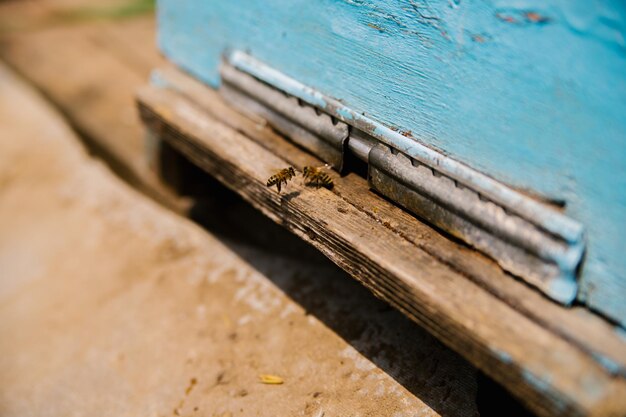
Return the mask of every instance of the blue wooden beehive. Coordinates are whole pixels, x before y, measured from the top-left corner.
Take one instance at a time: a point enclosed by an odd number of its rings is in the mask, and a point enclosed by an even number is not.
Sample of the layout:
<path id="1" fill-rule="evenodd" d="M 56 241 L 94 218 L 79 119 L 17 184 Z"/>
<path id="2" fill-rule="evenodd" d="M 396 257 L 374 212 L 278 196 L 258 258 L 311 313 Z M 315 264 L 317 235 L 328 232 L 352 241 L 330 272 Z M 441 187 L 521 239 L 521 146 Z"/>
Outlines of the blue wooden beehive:
<path id="1" fill-rule="evenodd" d="M 517 213 L 535 226 L 557 237 L 564 248 L 548 249 L 539 243 L 528 250 L 553 263 L 559 270 L 549 285 L 538 284 L 513 261 L 501 260 L 504 267 L 535 284 L 551 297 L 566 304 L 576 300 L 622 324 L 626 324 L 626 176 L 626 2 L 606 0 L 591 3 L 581 0 L 543 2 L 536 0 L 445 1 L 287 0 L 213 2 L 161 0 L 158 9 L 160 46 L 168 58 L 216 89 L 221 85 L 226 64 L 325 111 L 348 125 L 366 130 L 368 134 L 418 160 L 441 165 L 444 171 L 504 202 L 504 213 Z M 460 236 L 481 249 L 480 238 Z M 556 209 L 544 201 L 564 206 Z"/>

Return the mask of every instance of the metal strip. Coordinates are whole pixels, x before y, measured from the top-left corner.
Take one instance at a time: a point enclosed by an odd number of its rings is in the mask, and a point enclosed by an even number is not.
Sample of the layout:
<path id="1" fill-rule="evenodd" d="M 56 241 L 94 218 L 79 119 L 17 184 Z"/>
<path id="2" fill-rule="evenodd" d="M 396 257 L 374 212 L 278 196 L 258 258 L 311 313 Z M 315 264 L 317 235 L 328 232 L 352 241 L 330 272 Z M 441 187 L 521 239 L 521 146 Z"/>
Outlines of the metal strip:
<path id="1" fill-rule="evenodd" d="M 582 225 L 558 211 L 503 184 L 465 165 L 391 129 L 296 81 L 241 52 L 236 51 L 229 54 L 222 71 L 226 88 L 233 86 L 245 91 L 251 97 L 314 135 L 332 144 L 337 150 L 341 142 L 341 158 L 345 146 L 358 157 L 368 162 L 371 187 L 418 215 L 494 258 L 503 268 L 541 289 L 545 294 L 562 303 L 569 304 L 575 298 L 577 289 L 576 274 L 584 252 L 584 230 Z M 316 117 L 322 111 L 346 124 L 347 139 L 319 125 L 311 115 L 299 111 L 303 101 L 317 108 Z M 300 139 L 302 145 L 327 161 L 328 155 L 324 155 L 307 141 Z M 343 166 L 337 160 L 332 166 Z M 285 127 L 283 131 L 287 134 L 289 129 Z"/>
<path id="2" fill-rule="evenodd" d="M 232 104 L 240 109 L 258 114 L 266 118 L 272 126 L 306 149 L 314 153 L 337 170 L 341 171 L 343 167 L 345 145 L 349 132 L 348 125 L 293 96 L 289 95 L 263 83 L 251 76 L 226 64 L 221 66 L 222 85 L 220 89 L 223 96 Z"/>
<path id="3" fill-rule="evenodd" d="M 546 206 L 475 170 L 462 163 L 440 153 L 375 121 L 331 98 L 287 76 L 240 51 L 234 51 L 226 56 L 229 64 L 282 91 L 300 99 L 320 109 L 346 123 L 370 135 L 381 142 L 393 147 L 429 166 L 438 167 L 451 178 L 468 185 L 493 201 L 507 207 L 512 211 L 526 218 L 535 219 L 536 224 L 549 232 L 559 235 L 569 242 L 580 242 L 583 237 L 583 225 Z"/>
<path id="4" fill-rule="evenodd" d="M 369 178 L 371 187 L 411 211 L 442 229 L 463 240 L 497 260 L 503 268 L 521 277 L 557 301 L 569 304 L 576 295 L 577 286 L 574 278 L 576 263 L 568 268 L 559 268 L 553 259 L 560 257 L 570 257 L 568 251 L 575 250 L 564 241 L 544 232 L 519 216 L 510 214 L 502 207 L 480 197 L 477 193 L 460 185 L 439 172 L 400 153 L 393 154 L 387 145 L 378 145 L 370 151 L 369 168 Z"/>

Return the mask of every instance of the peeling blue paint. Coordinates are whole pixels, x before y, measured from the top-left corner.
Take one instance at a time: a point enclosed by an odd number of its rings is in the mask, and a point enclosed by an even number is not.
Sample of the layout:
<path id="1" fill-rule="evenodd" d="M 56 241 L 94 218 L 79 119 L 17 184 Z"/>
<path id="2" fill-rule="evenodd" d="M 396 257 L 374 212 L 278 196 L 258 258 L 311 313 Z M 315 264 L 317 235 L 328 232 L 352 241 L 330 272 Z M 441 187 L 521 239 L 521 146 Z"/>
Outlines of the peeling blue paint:
<path id="1" fill-rule="evenodd" d="M 544 370 L 538 370 L 536 373 L 526 369 L 521 370 L 522 376 L 527 383 L 537 388 L 538 391 L 543 392 L 550 392 L 554 383 L 552 376 Z M 583 375 L 579 381 L 584 388 L 584 395 L 588 398 L 585 400 L 591 403 L 596 403 L 601 401 L 606 394 L 606 392 L 603 388 L 603 384 L 592 375 Z M 566 412 L 566 405 L 560 402 L 555 404 L 556 412 L 555 414 L 561 414 Z M 565 365 L 567 365 L 567 360 L 562 358 Z"/>
<path id="2" fill-rule="evenodd" d="M 337 110 L 338 114 L 339 114 L 343 121 L 349 122 L 354 119 L 352 111 L 346 108 L 341 108 Z"/>
<path id="3" fill-rule="evenodd" d="M 626 378 L 626 371 L 622 365 L 614 360 L 605 355 L 598 353 L 593 353 L 592 355 L 595 360 L 599 363 L 609 372 L 613 375 L 619 375 Z"/>
<path id="4" fill-rule="evenodd" d="M 159 0 L 159 44 L 170 59 L 212 86 L 219 86 L 219 64 L 225 50 L 241 50 L 327 96 L 339 99 L 347 107 L 379 123 L 383 130 L 392 125 L 413 132 L 414 139 L 396 133 L 396 138 L 408 150 L 423 142 L 495 178 L 553 199 L 567 202 L 567 214 L 586 225 L 588 250 L 581 278 L 580 300 L 626 324 L 626 257 L 622 255 L 626 244 L 626 2 L 601 0 L 592 3 L 582 0 L 484 0 L 480 2 L 405 0 L 376 1 L 372 0 L 238 0 L 218 2 Z"/>
<path id="5" fill-rule="evenodd" d="M 552 381 L 552 377 L 549 375 L 542 375 L 541 377 L 537 376 L 533 373 L 523 368 L 522 372 L 522 376 L 526 382 L 530 385 L 537 388 L 538 391 L 543 392 L 549 392 L 551 389 Z M 556 403 L 556 410 L 560 414 L 565 411 L 565 405 L 559 402 L 560 403 Z"/>
<path id="6" fill-rule="evenodd" d="M 150 84 L 155 87 L 162 88 L 166 88 L 170 87 L 170 83 L 165 79 L 163 77 L 159 71 L 158 69 L 154 70 L 150 73 Z"/>
<path id="7" fill-rule="evenodd" d="M 514 362 L 511 356 L 506 352 L 498 350 L 494 350 L 493 352 L 495 355 L 500 361 L 501 362 L 505 364 L 510 364 L 514 363 Z"/>
<path id="8" fill-rule="evenodd" d="M 574 300 L 576 296 L 577 290 L 577 286 L 574 280 L 560 279 L 562 280 L 554 280 L 550 282 L 550 288 L 548 291 L 549 294 L 558 294 L 559 300 L 563 299 L 566 300 Z"/>

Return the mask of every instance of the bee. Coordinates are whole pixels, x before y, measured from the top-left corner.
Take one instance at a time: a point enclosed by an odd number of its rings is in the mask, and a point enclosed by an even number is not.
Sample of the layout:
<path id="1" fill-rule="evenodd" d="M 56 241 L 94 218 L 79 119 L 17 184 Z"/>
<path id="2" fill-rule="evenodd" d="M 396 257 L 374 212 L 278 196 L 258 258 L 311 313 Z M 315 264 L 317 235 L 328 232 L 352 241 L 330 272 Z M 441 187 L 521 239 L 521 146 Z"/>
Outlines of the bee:
<path id="1" fill-rule="evenodd" d="M 305 166 L 303 170 L 303 175 L 306 181 L 306 185 L 314 185 L 318 187 L 322 186 L 326 188 L 331 189 L 334 185 L 333 181 L 328 174 L 322 171 L 320 167 Z"/>
<path id="2" fill-rule="evenodd" d="M 274 175 L 271 176 L 267 181 L 266 186 L 269 187 L 276 185 L 279 194 L 281 190 L 281 186 L 283 183 L 286 185 L 288 181 L 292 179 L 296 175 L 295 171 L 293 167 L 289 167 L 279 171 Z"/>

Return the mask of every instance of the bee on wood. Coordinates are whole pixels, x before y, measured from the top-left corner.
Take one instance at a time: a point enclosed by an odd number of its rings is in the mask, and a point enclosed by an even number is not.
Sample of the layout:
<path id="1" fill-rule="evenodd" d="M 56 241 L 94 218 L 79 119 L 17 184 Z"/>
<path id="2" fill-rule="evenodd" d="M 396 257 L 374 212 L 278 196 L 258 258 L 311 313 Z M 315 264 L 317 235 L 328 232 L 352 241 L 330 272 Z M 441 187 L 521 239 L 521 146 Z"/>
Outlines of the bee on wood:
<path id="1" fill-rule="evenodd" d="M 306 185 L 313 185 L 317 187 L 322 186 L 326 188 L 331 189 L 334 185 L 333 181 L 327 173 L 323 172 L 321 168 L 317 167 L 305 166 L 303 170 L 303 175 L 306 181 Z"/>
<path id="2" fill-rule="evenodd" d="M 279 171 L 274 175 L 271 176 L 267 181 L 266 186 L 269 187 L 276 185 L 279 194 L 281 190 L 281 186 L 283 183 L 286 185 L 288 181 L 292 179 L 296 175 L 295 171 L 293 167 L 289 167 Z"/>

